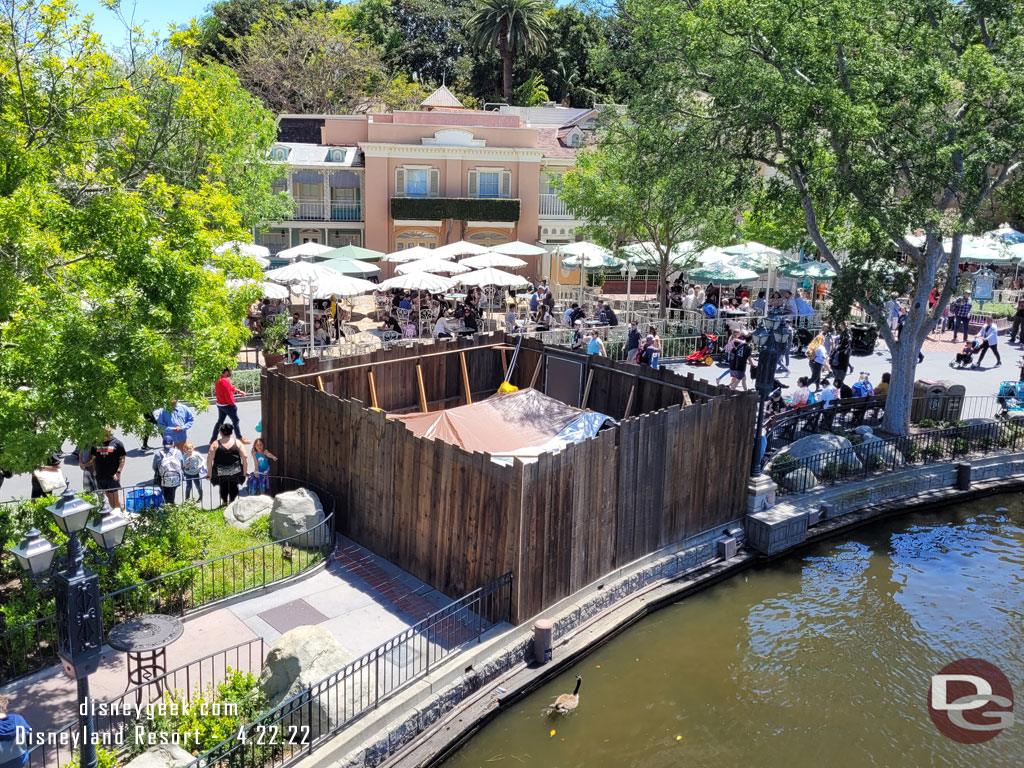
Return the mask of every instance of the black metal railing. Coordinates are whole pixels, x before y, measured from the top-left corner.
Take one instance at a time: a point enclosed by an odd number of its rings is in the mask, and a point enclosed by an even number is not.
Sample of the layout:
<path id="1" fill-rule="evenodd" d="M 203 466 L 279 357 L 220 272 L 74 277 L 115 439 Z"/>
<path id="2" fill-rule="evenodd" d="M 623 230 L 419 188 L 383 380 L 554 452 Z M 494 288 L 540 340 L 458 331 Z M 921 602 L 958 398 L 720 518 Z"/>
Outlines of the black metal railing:
<path id="1" fill-rule="evenodd" d="M 273 709 L 191 763 L 189 768 L 220 766 L 235 768 L 281 768 L 308 754 L 356 720 L 388 699 L 472 642 L 478 642 L 491 627 L 511 620 L 513 573 L 508 573 L 438 611 Z M 274 743 L 259 736 L 274 733 Z"/>
<path id="2" fill-rule="evenodd" d="M 885 412 L 886 396 L 858 397 L 834 400 L 826 408 L 823 402 L 786 410 L 765 420 L 765 429 L 769 456 L 780 448 L 802 437 L 815 433 L 848 430 L 864 425 L 874 427 L 880 425 Z M 911 407 L 911 422 L 931 428 L 971 419 L 995 418 L 1006 414 L 1006 405 L 1000 398 L 992 396 L 941 396 L 914 397 Z"/>
<path id="3" fill-rule="evenodd" d="M 933 464 L 1004 451 L 1016 451 L 1024 447 L 1024 426 L 1010 421 L 993 421 L 984 423 L 951 427 L 891 438 L 864 437 L 856 434 L 847 435 L 854 446 L 798 459 L 784 453 L 775 457 L 767 466 L 767 471 L 778 486 L 778 495 L 808 491 L 818 487 L 859 480 L 892 472 L 908 466 Z"/>
<path id="4" fill-rule="evenodd" d="M 178 693 L 189 703 L 208 693 L 209 687 L 225 680 L 229 671 L 259 674 L 267 652 L 262 638 L 257 638 L 216 652 L 169 671 L 141 686 L 131 688 L 113 698 L 96 702 L 95 715 L 95 731 L 112 752 L 123 752 L 129 745 L 134 726 L 152 718 L 145 708 L 162 697 L 161 690 Z M 45 730 L 48 743 L 34 747 L 28 754 L 27 768 L 61 768 L 73 760 L 78 747 L 73 739 L 80 734 L 77 718 L 61 728 Z M 114 737 L 117 733 L 122 735 L 123 745 L 116 745 Z M 44 730 L 39 723 L 34 723 L 37 732 Z"/>
<path id="5" fill-rule="evenodd" d="M 308 483 L 292 478 L 272 476 L 270 482 L 271 495 L 306 487 L 318 495 L 324 508 L 325 519 L 308 531 L 191 565 L 107 594 L 102 597 L 103 623 L 106 630 L 121 621 L 147 613 L 181 615 L 224 599 L 254 591 L 298 575 L 318 565 L 329 556 L 333 545 L 335 503 L 333 495 Z M 56 616 L 50 615 L 0 632 L 0 684 L 59 662 L 56 650 Z M 123 508 L 132 491 L 153 490 L 153 486 L 137 486 L 119 490 Z M 214 489 L 208 483 L 204 499 L 211 505 Z"/>

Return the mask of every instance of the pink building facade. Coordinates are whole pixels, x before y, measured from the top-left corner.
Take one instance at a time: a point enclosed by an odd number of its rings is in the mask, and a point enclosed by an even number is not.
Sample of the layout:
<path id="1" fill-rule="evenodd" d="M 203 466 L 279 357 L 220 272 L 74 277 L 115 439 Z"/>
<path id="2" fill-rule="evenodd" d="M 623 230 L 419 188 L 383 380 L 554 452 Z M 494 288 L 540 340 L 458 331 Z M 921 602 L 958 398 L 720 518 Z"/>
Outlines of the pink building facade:
<path id="1" fill-rule="evenodd" d="M 567 171 L 593 122 L 593 111 L 550 107 L 530 110 L 506 107 L 497 112 L 448 109 L 342 116 L 284 115 L 279 120 L 279 141 L 271 150 L 270 159 L 288 166 L 283 187 L 295 201 L 294 218 L 274 224 L 255 238 L 275 252 L 307 241 L 338 247 L 349 243 L 387 253 L 415 246 L 432 248 L 463 239 L 486 246 L 514 240 L 543 244 L 573 241 L 578 223 L 556 195 L 553 177 Z"/>

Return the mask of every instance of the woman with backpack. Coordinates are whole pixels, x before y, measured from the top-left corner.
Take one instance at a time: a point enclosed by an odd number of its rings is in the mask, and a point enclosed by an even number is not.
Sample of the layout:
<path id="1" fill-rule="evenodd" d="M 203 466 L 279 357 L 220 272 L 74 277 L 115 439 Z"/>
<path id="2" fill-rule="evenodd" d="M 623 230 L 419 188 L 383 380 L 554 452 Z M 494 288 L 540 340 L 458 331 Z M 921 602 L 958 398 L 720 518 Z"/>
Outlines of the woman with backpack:
<path id="1" fill-rule="evenodd" d="M 176 490 L 182 485 L 184 460 L 181 453 L 175 446 L 173 439 L 169 436 L 163 438 L 163 445 L 162 450 L 156 453 L 153 460 L 153 468 L 156 482 L 160 486 L 165 504 L 175 504 Z"/>
<path id="2" fill-rule="evenodd" d="M 220 428 L 218 439 L 211 444 L 207 459 L 209 476 L 212 482 L 218 485 L 222 505 L 229 503 L 237 498 L 239 485 L 244 481 L 248 459 L 243 445 L 234 437 L 232 425 L 224 423 Z"/>

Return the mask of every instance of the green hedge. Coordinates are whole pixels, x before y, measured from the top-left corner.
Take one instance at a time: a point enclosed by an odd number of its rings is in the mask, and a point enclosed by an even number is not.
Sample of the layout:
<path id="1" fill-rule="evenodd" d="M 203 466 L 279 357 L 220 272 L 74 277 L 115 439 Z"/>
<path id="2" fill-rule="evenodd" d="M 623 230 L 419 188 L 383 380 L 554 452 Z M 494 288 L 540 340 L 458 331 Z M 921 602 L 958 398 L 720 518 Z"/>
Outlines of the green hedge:
<path id="1" fill-rule="evenodd" d="M 512 222 L 519 220 L 521 203 L 520 199 L 490 198 L 418 198 L 396 197 L 391 199 L 391 215 L 393 219 L 410 219 L 439 220 L 443 219 Z"/>

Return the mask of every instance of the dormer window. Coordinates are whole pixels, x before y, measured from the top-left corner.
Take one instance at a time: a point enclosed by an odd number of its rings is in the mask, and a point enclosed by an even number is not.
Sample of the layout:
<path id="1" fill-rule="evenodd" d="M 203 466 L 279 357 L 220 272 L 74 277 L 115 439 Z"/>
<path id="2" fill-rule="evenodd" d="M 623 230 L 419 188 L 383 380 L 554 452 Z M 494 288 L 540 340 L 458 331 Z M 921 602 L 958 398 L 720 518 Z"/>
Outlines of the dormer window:
<path id="1" fill-rule="evenodd" d="M 341 163 L 345 162 L 346 156 L 346 149 L 330 149 L 327 158 L 328 162 L 337 162 Z"/>
<path id="2" fill-rule="evenodd" d="M 288 158 L 289 150 L 287 147 L 279 146 L 275 146 L 270 149 L 269 155 L 269 159 L 273 161 L 286 161 Z"/>

